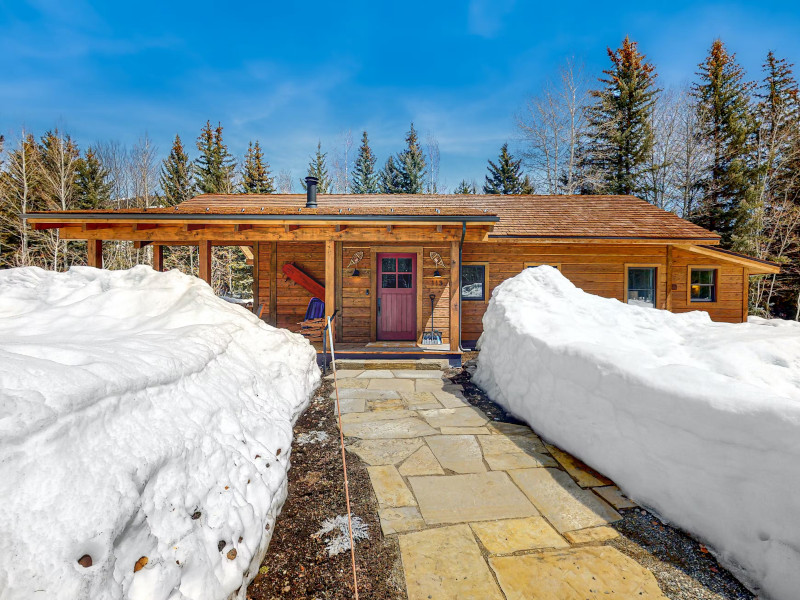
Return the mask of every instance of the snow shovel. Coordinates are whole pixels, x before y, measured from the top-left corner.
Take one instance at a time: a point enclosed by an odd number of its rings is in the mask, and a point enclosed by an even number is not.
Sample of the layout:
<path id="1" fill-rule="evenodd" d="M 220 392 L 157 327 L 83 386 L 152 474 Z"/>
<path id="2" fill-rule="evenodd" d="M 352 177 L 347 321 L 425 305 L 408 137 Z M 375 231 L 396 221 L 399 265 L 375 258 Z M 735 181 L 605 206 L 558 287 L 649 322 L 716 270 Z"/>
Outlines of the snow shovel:
<path id="1" fill-rule="evenodd" d="M 442 344 L 442 332 L 434 329 L 433 318 L 434 320 L 434 304 L 435 294 L 430 294 L 431 308 L 431 330 L 423 333 L 422 343 L 430 345 L 438 344 Z"/>

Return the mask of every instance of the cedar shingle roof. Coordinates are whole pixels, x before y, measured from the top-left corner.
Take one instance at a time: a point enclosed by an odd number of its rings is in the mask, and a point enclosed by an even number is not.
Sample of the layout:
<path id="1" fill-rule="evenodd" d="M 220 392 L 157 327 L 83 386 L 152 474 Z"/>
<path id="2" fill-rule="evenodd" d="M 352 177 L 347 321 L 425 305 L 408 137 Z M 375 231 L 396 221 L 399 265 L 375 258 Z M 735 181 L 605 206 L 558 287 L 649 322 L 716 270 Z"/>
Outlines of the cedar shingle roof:
<path id="1" fill-rule="evenodd" d="M 333 195 L 317 195 L 318 209 L 305 209 L 306 194 L 235 195 L 201 195 L 178 205 L 178 212 L 198 214 L 256 213 L 291 214 L 301 208 L 303 213 L 336 214 L 341 211 L 349 211 L 353 214 L 396 214 L 433 215 L 437 209 L 444 215 L 497 215 L 500 219 L 490 237 L 516 237 L 659 238 L 698 240 L 718 240 L 719 236 L 633 196 L 541 195 L 502 196 L 498 195 Z"/>

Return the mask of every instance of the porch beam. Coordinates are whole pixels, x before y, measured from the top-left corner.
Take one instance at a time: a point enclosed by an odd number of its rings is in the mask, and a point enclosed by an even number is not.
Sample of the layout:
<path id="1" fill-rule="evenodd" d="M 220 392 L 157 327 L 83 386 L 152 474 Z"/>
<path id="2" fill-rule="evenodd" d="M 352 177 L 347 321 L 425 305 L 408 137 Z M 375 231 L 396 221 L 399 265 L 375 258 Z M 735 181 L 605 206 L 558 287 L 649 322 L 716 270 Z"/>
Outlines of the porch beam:
<path id="1" fill-rule="evenodd" d="M 102 240 L 87 240 L 88 260 L 88 265 L 99 269 L 103 268 Z"/>
<path id="2" fill-rule="evenodd" d="M 138 223 L 133 226 L 133 231 L 142 231 L 156 229 L 159 225 L 152 223 Z"/>
<path id="3" fill-rule="evenodd" d="M 460 274 L 459 251 L 459 243 L 454 241 L 450 246 L 450 318 L 449 336 L 450 340 L 450 351 L 458 351 L 460 348 L 460 329 L 459 314 L 460 292 Z"/>
<path id="4" fill-rule="evenodd" d="M 199 243 L 199 277 L 211 286 L 212 250 L 212 245 L 210 239 Z"/>
<path id="5" fill-rule="evenodd" d="M 336 286 L 335 277 L 335 242 L 332 240 L 326 240 L 325 245 L 325 313 L 326 319 L 334 314 L 335 308 L 335 290 Z"/>
<path id="6" fill-rule="evenodd" d="M 277 255 L 277 242 L 269 242 L 270 254 L 270 260 L 269 305 L 269 318 L 268 322 L 272 325 L 278 327 L 277 310 L 277 285 L 278 278 Z"/>

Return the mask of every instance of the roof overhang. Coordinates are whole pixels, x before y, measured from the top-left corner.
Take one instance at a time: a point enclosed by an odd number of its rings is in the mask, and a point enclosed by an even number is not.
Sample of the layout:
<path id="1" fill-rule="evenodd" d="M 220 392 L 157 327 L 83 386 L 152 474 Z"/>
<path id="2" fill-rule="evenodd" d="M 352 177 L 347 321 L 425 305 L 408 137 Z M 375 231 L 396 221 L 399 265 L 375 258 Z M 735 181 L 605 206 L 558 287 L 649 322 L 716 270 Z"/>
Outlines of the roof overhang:
<path id="1" fill-rule="evenodd" d="M 780 273 L 780 265 L 767 261 L 746 256 L 735 252 L 729 251 L 719 248 L 715 248 L 699 245 L 677 245 L 683 250 L 729 262 L 745 267 L 751 274 L 776 274 Z"/>

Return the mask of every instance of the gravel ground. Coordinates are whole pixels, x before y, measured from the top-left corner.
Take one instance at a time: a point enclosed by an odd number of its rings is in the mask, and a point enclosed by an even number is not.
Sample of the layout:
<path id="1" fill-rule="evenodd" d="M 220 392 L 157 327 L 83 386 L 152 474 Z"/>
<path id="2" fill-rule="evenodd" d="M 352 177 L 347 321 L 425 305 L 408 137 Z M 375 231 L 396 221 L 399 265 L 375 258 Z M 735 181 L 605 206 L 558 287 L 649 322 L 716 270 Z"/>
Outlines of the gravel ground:
<path id="1" fill-rule="evenodd" d="M 653 573 L 663 593 L 672 600 L 746 600 L 756 598 L 733 575 L 720 565 L 704 546 L 683 532 L 664 523 L 656 516 L 648 511 L 640 509 L 619 510 L 624 519 L 612 525 L 621 535 L 618 539 L 606 542 L 642 565 Z M 446 376 L 464 387 L 464 395 L 470 403 L 483 411 L 493 421 L 522 423 L 489 399 L 483 391 L 471 382 L 470 370 L 477 353 L 469 353 L 464 356 L 464 369 L 449 369 Z"/>
<path id="2" fill-rule="evenodd" d="M 338 427 L 334 414 L 334 401 L 327 398 L 333 385 L 326 380 L 295 427 L 289 476 L 289 496 L 277 521 L 269 549 L 258 575 L 248 589 L 247 598 L 253 600 L 297 599 L 334 600 L 353 599 L 351 558 L 349 550 L 330 558 L 325 548 L 330 535 L 314 537 L 325 519 L 347 514 Z M 378 505 L 369 480 L 365 464 L 357 456 L 347 453 L 349 487 L 353 515 L 361 517 L 366 524 L 370 539 L 356 541 L 356 556 L 360 598 L 373 600 L 406 600 L 406 594 L 397 538 L 387 539 L 382 536 L 377 512 Z M 318 431 L 327 434 L 327 439 L 316 441 L 321 437 Z"/>

